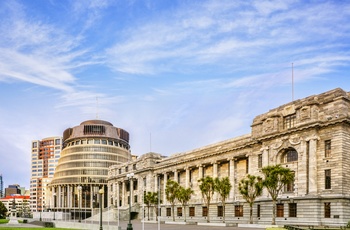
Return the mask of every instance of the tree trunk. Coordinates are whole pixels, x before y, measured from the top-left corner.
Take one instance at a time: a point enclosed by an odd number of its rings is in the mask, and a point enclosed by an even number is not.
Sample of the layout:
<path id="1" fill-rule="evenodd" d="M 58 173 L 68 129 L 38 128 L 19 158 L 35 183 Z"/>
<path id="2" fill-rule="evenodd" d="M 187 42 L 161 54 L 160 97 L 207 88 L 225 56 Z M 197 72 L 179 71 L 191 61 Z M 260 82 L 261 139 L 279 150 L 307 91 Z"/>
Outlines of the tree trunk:
<path id="1" fill-rule="evenodd" d="M 275 225 L 277 223 L 275 222 L 276 216 L 276 200 L 273 200 L 272 205 L 273 203 L 272 212 L 272 225 Z"/>
<path id="2" fill-rule="evenodd" d="M 250 205 L 250 224 L 253 224 L 253 204 L 252 203 L 248 204 Z"/>
<path id="3" fill-rule="evenodd" d="M 147 211 L 148 209 L 147 213 L 148 211 L 147 215 L 148 213 L 148 222 L 149 220 L 149 214 L 150 206 L 147 206 Z"/>
<path id="4" fill-rule="evenodd" d="M 175 216 L 174 209 L 174 205 L 172 205 L 172 212 L 173 220 L 175 223 Z"/>
<path id="5" fill-rule="evenodd" d="M 209 207 L 210 203 L 208 201 L 207 206 L 207 221 L 209 224 L 210 220 Z"/>
<path id="6" fill-rule="evenodd" d="M 184 204 L 183 208 L 184 214 L 184 220 L 186 223 L 186 209 Z"/>
<path id="7" fill-rule="evenodd" d="M 225 204 L 223 202 L 223 223 L 225 223 Z"/>

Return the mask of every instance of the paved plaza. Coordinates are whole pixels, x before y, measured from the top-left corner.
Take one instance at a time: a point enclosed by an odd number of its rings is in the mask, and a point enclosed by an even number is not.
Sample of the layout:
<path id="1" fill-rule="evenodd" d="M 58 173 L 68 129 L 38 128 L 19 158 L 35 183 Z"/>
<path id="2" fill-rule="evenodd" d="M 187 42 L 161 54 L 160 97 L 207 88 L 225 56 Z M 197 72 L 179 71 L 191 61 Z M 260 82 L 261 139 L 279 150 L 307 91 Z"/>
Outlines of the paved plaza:
<path id="1" fill-rule="evenodd" d="M 186 225 L 180 222 L 178 223 L 169 224 L 147 223 L 143 223 L 137 219 L 132 221 L 133 230 L 217 230 L 221 229 L 238 230 L 238 229 L 243 230 L 261 230 L 266 228 L 264 226 L 246 227 L 234 227 L 212 226 L 193 225 L 188 224 Z M 96 222 L 86 222 L 82 221 L 81 223 L 77 222 L 69 221 L 58 221 L 54 221 L 56 227 L 71 229 L 91 229 L 98 230 L 100 226 L 99 227 L 99 222 L 95 221 Z M 126 230 L 128 222 L 126 221 L 120 221 L 118 229 L 118 222 L 103 222 L 103 230 Z M 6 229 L 6 227 L 39 227 L 28 222 L 28 224 L 15 224 L 17 225 L 9 224 L 4 224 L 0 225 L 0 229 Z"/>

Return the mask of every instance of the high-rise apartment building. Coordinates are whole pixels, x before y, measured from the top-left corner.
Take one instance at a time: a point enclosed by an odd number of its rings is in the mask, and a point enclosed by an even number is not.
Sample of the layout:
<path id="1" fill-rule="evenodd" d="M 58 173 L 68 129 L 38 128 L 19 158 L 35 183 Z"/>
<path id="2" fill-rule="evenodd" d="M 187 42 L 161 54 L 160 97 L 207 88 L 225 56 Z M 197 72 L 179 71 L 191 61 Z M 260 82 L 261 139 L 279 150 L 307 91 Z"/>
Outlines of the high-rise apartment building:
<path id="1" fill-rule="evenodd" d="M 32 141 L 32 149 L 31 168 L 30 191 L 30 202 L 31 210 L 35 212 L 42 211 L 46 209 L 50 209 L 51 205 L 48 198 L 47 186 L 50 182 L 54 175 L 55 169 L 57 165 L 58 161 L 60 157 L 62 146 L 62 137 L 50 137 L 40 140 L 36 140 Z"/>
<path id="2" fill-rule="evenodd" d="M 3 191 L 3 181 L 2 174 L 0 174 L 0 198 L 2 198 L 4 196 Z"/>

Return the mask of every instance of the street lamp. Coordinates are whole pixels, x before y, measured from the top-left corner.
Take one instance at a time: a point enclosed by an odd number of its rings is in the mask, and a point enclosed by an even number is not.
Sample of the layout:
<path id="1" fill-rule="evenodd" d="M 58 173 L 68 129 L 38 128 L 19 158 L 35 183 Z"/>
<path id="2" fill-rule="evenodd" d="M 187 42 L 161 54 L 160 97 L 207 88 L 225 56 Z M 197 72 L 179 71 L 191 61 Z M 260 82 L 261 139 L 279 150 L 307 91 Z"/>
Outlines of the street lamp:
<path id="1" fill-rule="evenodd" d="M 104 191 L 103 186 L 99 191 L 100 199 L 100 203 L 99 201 L 100 205 L 100 228 L 98 229 L 103 230 L 102 223 L 102 196 L 104 193 Z"/>
<path id="2" fill-rule="evenodd" d="M 78 191 L 78 201 L 79 215 L 79 222 L 81 222 L 81 208 L 80 195 L 82 188 L 80 185 L 77 187 Z"/>
<path id="3" fill-rule="evenodd" d="M 127 177 L 129 181 L 129 222 L 127 226 L 127 230 L 133 230 L 132 224 L 131 221 L 131 188 L 132 190 L 131 185 L 131 181 L 134 175 L 134 173 L 131 173 L 127 174 Z"/>
<path id="4" fill-rule="evenodd" d="M 53 193 L 54 200 L 53 205 L 54 206 L 53 211 L 54 212 L 53 215 L 53 220 L 55 220 L 55 214 L 56 200 L 56 193 Z"/>
<path id="5" fill-rule="evenodd" d="M 42 199 L 40 196 L 39 201 L 40 199 L 40 205 L 41 209 L 40 212 L 40 216 L 39 221 L 42 221 L 42 214 L 41 216 L 42 208 Z"/>

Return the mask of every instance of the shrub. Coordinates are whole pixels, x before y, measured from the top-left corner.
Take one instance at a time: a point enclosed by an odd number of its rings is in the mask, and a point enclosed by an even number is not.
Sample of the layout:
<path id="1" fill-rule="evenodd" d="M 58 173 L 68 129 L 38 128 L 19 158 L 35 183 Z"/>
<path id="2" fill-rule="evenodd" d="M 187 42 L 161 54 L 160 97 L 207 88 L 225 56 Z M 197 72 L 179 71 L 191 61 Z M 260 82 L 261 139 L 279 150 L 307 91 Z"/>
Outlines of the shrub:
<path id="1" fill-rule="evenodd" d="M 44 225 L 44 227 L 49 228 L 54 228 L 54 223 L 52 222 L 45 222 Z"/>

